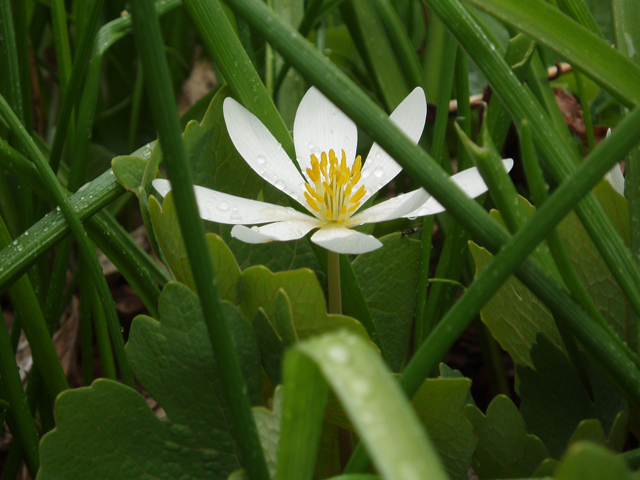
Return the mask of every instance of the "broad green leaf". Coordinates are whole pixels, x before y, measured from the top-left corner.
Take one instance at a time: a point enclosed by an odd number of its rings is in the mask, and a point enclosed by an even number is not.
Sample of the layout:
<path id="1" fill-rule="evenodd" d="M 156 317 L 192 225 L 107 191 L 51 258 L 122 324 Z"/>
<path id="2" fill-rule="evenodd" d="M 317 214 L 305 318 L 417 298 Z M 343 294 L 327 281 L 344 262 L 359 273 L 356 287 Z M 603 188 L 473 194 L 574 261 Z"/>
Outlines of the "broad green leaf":
<path id="1" fill-rule="evenodd" d="M 568 452 L 562 463 L 555 472 L 555 480 L 599 480 L 603 479 L 612 480 L 630 480 L 639 478 L 631 472 L 623 459 L 600 447 L 595 444 L 587 442 L 580 442 L 571 447 Z"/>
<path id="2" fill-rule="evenodd" d="M 119 156 L 112 159 L 112 167 L 113 171 L 120 184 L 128 191 L 133 192 L 136 196 L 140 197 L 140 190 L 145 169 L 147 165 L 147 161 L 135 156 Z"/>
<path id="3" fill-rule="evenodd" d="M 415 307 L 415 293 L 419 264 L 420 242 L 398 233 L 394 233 L 381 238 L 383 247 L 365 255 L 358 256 L 353 262 L 353 267 L 375 323 L 391 369 L 396 372 L 400 371 L 407 356 Z"/>
<path id="4" fill-rule="evenodd" d="M 483 479 L 510 478 L 525 478 L 531 476 L 541 462 L 550 456 L 541 440 L 535 436 L 527 433 L 524 421 L 517 408 L 509 398 L 503 395 L 498 395 L 489 406 L 485 417 L 480 410 L 468 404 L 463 411 L 472 424 L 476 433 L 479 442 L 473 457 L 472 466 L 477 475 Z"/>
<path id="5" fill-rule="evenodd" d="M 413 398 L 412 403 L 430 438 L 436 451 L 439 455 L 450 478 L 457 480 L 467 480 L 472 457 L 478 442 L 471 425 L 463 413 L 463 408 L 467 402 L 472 380 L 466 378 L 452 379 L 441 379 L 427 379 Z"/>
<path id="6" fill-rule="evenodd" d="M 586 288 L 591 294 L 599 310 L 607 322 L 621 338 L 625 339 L 625 323 L 628 307 L 624 295 L 587 232 L 575 213 L 571 212 L 560 225 L 560 231 L 562 236 L 566 241 L 570 257 L 576 267 L 577 272 Z M 594 193 L 616 229 L 628 245 L 629 241 L 629 213 L 627 200 L 615 191 L 608 182 L 603 181 L 594 189 Z"/>
<path id="7" fill-rule="evenodd" d="M 563 345 L 552 316 L 546 308 L 519 280 L 512 276 L 482 309 L 480 316 L 502 348 L 508 352 L 515 363 L 534 367 L 529 352 L 536 339 L 536 333 L 543 332 L 558 345 Z M 485 269 L 493 257 L 488 251 L 470 241 L 470 250 L 476 265 L 476 277 Z"/>
<path id="8" fill-rule="evenodd" d="M 322 422 L 320 438 L 319 442 L 315 468 L 313 478 L 317 480 L 325 479 L 337 475 L 341 472 L 338 438 L 338 430 L 339 426 L 326 420 Z M 329 392 L 329 399 L 336 397 Z M 327 408 L 330 408 L 328 404 Z"/>
<path id="9" fill-rule="evenodd" d="M 517 369 L 520 382 L 521 412 L 529 431 L 539 437 L 544 443 L 552 457 L 559 459 L 566 448 L 568 441 L 580 422 L 587 419 L 595 418 L 596 413 L 594 405 L 566 356 L 544 334 L 538 334 L 536 343 L 531 350 L 531 356 L 535 370 L 526 366 L 518 365 Z"/>
<path id="10" fill-rule="evenodd" d="M 599 420 L 593 419 L 585 420 L 579 423 L 575 431 L 572 435 L 569 441 L 569 445 L 584 441 L 589 441 L 596 444 L 614 451 L 620 453 L 624 447 L 627 437 L 628 431 L 627 427 L 628 419 L 626 412 L 620 412 L 608 437 L 606 436 L 602 425 Z"/>
<path id="11" fill-rule="evenodd" d="M 194 281 L 185 246 L 179 226 L 172 191 L 166 196 L 162 208 L 154 197 L 149 197 L 149 211 L 155 234 L 162 253 L 171 271 L 177 280 L 189 286 L 192 290 L 196 291 L 195 281 Z M 233 255 L 227 246 L 220 237 L 214 234 L 207 234 L 206 239 L 214 266 L 219 290 L 223 299 L 227 300 L 233 303 L 238 303 L 238 294 L 237 285 L 241 272 Z"/>
<path id="12" fill-rule="evenodd" d="M 362 324 L 353 318 L 341 315 L 327 314 L 325 296 L 315 275 L 311 270 L 303 269 L 293 271 L 273 273 L 263 266 L 255 266 L 242 271 L 243 285 L 243 290 L 240 308 L 247 318 L 253 319 L 258 308 L 262 308 L 270 320 L 275 318 L 275 300 L 280 288 L 284 291 L 289 299 L 295 331 L 300 340 L 319 334 L 342 328 L 350 331 L 368 339 L 368 335 Z"/>
<path id="13" fill-rule="evenodd" d="M 42 440 L 42 466 L 39 479 L 84 479 L 107 478 L 130 479 L 174 478 L 197 479 L 224 479 L 240 467 L 217 374 L 217 370 L 197 296 L 181 283 L 168 283 L 162 293 L 159 305 L 160 321 L 144 316 L 137 317 L 133 322 L 126 351 L 133 370 L 144 389 L 160 404 L 166 413 L 168 420 L 162 421 L 156 417 L 142 396 L 130 388 L 108 380 L 98 380 L 90 387 L 73 390 L 59 396 L 56 406 L 57 427 Z M 255 405 L 261 402 L 259 360 L 256 341 L 248 321 L 233 305 L 225 303 L 226 316 L 230 324 L 251 397 Z"/>
<path id="14" fill-rule="evenodd" d="M 281 383 L 281 369 L 282 359 L 284 355 L 285 347 L 282 339 L 271 324 L 263 309 L 259 308 L 256 312 L 252 322 L 252 326 L 256 334 L 258 340 L 263 368 L 274 386 Z"/>
<path id="15" fill-rule="evenodd" d="M 375 350 L 361 337 L 342 331 L 301 342 L 287 354 L 284 364 L 284 397 L 280 452 L 278 460 L 278 479 L 310 478 L 310 473 L 308 465 L 317 448 L 327 383 L 336 394 L 367 448 L 376 467 L 383 478 L 430 478 L 435 480 L 447 478 L 439 459 L 404 394 Z"/>
<path id="16" fill-rule="evenodd" d="M 465 378 L 463 374 L 458 370 L 451 369 L 449 366 L 443 363 L 440 363 L 439 367 L 440 377 L 438 378 L 453 379 L 458 379 Z M 471 405 L 476 406 L 475 401 L 470 391 L 467 396 L 466 403 Z"/>
<path id="17" fill-rule="evenodd" d="M 282 415 L 282 387 L 278 387 L 275 391 L 272 400 L 272 408 L 268 409 L 264 407 L 254 407 L 253 412 L 261 443 L 269 469 L 272 478 L 274 478 L 277 470 L 277 464 L 278 448 L 280 437 L 280 427 Z"/>

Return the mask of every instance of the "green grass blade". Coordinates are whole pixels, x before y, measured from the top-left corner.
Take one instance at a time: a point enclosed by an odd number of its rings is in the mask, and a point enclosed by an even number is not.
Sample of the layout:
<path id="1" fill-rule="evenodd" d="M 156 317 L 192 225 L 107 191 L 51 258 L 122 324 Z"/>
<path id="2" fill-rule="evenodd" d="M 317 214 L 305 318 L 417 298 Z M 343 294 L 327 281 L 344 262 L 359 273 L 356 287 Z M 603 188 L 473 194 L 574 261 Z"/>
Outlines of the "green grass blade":
<path id="1" fill-rule="evenodd" d="M 618 98 L 624 105 L 633 106 L 640 103 L 640 68 L 617 51 L 613 49 L 601 38 L 565 15 L 558 15 L 556 8 L 541 0 L 529 0 L 525 2 L 515 2 L 507 0 L 465 0 L 484 10 L 528 35 L 560 55 Z"/>
<path id="2" fill-rule="evenodd" d="M 284 365 L 283 419 L 281 434 L 277 479 L 288 480 L 310 478 L 315 458 L 315 452 L 326 394 L 326 383 L 330 385 L 341 403 L 359 435 L 371 453 L 377 469 L 383 478 L 407 479 L 411 478 L 448 479 L 439 458 L 409 403 L 377 353 L 363 340 L 345 332 L 318 337 L 299 344 L 286 355 Z"/>
<path id="3" fill-rule="evenodd" d="M 2 396 L 8 399 L 11 406 L 11 420 L 12 433 L 19 441 L 22 448 L 22 454 L 29 471 L 34 479 L 39 467 L 39 441 L 37 432 L 27 403 L 23 386 L 16 364 L 14 351 L 11 346 L 4 316 L 0 313 L 0 374 L 2 381 L 0 387 L 4 386 Z"/>
<path id="4" fill-rule="evenodd" d="M 604 40 L 604 36 L 593 15 L 584 1 L 585 0 L 558 0 L 558 6 L 561 10 L 569 15 L 582 25 Z"/>
<path id="5" fill-rule="evenodd" d="M 98 289 L 109 322 L 109 326 L 123 379 L 127 385 L 134 387 L 133 377 L 128 367 L 127 361 L 124 355 L 124 342 L 118 318 L 109 289 L 95 253 L 95 248 L 86 235 L 81 223 L 64 190 L 51 168 L 33 140 L 28 134 L 6 102 L 4 98 L 0 96 L 0 113 L 10 126 L 11 130 L 36 166 L 43 182 L 55 199 L 70 227 L 77 241 L 81 256 L 85 259 L 90 269 L 93 281 Z"/>
<path id="6" fill-rule="evenodd" d="M 537 145 L 552 173 L 558 182 L 563 182 L 570 176 L 579 160 L 575 152 L 550 124 L 549 118 L 542 110 L 529 91 L 522 86 L 498 53 L 458 0 L 447 0 L 437 1 L 429 0 L 429 4 L 439 15 L 487 78 L 514 118 L 520 121 L 525 118 L 530 122 Z M 595 244 L 635 311 L 640 312 L 640 291 L 636 288 L 640 283 L 640 270 L 633 260 L 623 241 L 614 229 L 597 200 L 590 193 L 578 206 L 576 210 L 581 221 L 585 226 Z M 593 35 L 580 26 L 584 34 Z M 616 53 L 607 47 L 610 55 Z M 627 59 L 622 58 L 625 62 L 630 63 Z"/>
<path id="7" fill-rule="evenodd" d="M 160 140 L 169 176 L 172 183 L 175 203 L 181 229 L 190 261 L 210 339 L 224 388 L 244 465 L 251 478 L 268 480 L 269 476 L 259 439 L 238 357 L 224 311 L 205 237 L 202 223 L 199 216 L 180 128 L 179 121 L 157 16 L 150 0 L 136 0 L 131 2 L 136 39 L 154 119 L 160 134 Z"/>
<path id="8" fill-rule="evenodd" d="M 640 48 L 640 4 L 632 0 L 612 0 L 611 4 L 614 23 L 614 28 L 617 46 L 621 53 L 636 63 L 640 65 L 640 58 L 635 48 Z M 625 175 L 625 194 L 629 202 L 631 251 L 636 263 L 640 264 L 640 149 L 636 148 L 630 152 L 626 160 Z M 637 314 L 629 317 L 630 328 L 637 331 Z M 634 338 L 629 338 L 633 348 L 637 351 Z"/>
<path id="9" fill-rule="evenodd" d="M 402 72 L 374 4 L 366 0 L 350 0 L 341 4 L 341 12 L 347 26 L 355 44 L 368 70 L 375 87 L 376 93 L 388 112 L 390 112 L 411 92 Z"/>
<path id="10" fill-rule="evenodd" d="M 198 0 L 186 0 L 184 4 L 198 30 L 205 45 L 216 61 L 232 90 L 234 98 L 260 119 L 282 145 L 287 154 L 293 158 L 295 153 L 293 142 L 286 126 L 268 95 L 264 86 L 223 11 L 218 1 Z"/>

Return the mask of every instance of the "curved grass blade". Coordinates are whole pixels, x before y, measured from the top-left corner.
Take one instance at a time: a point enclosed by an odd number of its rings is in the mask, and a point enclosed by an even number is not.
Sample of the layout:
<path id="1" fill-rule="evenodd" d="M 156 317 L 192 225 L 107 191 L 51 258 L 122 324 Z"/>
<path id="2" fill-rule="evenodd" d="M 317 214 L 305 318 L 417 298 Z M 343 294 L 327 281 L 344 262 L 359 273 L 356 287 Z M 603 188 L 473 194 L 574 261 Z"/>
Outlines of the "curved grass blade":
<path id="1" fill-rule="evenodd" d="M 609 45 L 600 37 L 567 16 L 558 14 L 556 8 L 541 0 L 529 0 L 525 2 L 515 2 L 508 0 L 465 0 L 516 28 L 562 56 L 604 88 L 608 90 L 625 105 L 631 107 L 640 104 L 640 68 Z"/>
<path id="2" fill-rule="evenodd" d="M 284 362 L 283 420 L 281 427 L 277 480 L 309 479 L 313 471 L 323 411 L 327 396 L 327 384 L 331 386 L 373 458 L 377 468 L 383 478 L 413 478 L 448 479 L 443 466 L 411 406 L 377 353 L 358 337 L 344 331 L 314 338 L 299 344 L 288 353 Z"/>

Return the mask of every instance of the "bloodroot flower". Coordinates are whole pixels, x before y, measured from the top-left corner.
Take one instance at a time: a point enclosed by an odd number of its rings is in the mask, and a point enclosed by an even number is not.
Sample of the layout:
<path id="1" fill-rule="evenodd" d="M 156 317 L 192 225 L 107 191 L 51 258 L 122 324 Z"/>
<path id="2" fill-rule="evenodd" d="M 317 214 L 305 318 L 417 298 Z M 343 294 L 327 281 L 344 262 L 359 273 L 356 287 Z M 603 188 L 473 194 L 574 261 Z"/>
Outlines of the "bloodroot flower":
<path id="1" fill-rule="evenodd" d="M 444 208 L 422 188 L 390 199 L 363 210 L 361 206 L 400 172 L 402 167 L 377 144 L 373 145 L 364 163 L 356 154 L 357 126 L 316 88 L 311 88 L 302 99 L 296 114 L 293 131 L 297 162 L 302 171 L 301 175 L 276 139 L 258 119 L 232 98 L 225 99 L 223 109 L 227 129 L 235 147 L 252 169 L 264 179 L 300 203 L 309 213 L 302 213 L 292 208 L 238 197 L 197 186 L 194 189 L 201 217 L 214 222 L 235 225 L 230 235 L 246 243 L 298 240 L 314 229 L 318 229 L 311 237 L 311 241 L 331 251 L 344 254 L 361 254 L 380 248 L 383 244 L 375 237 L 353 230 L 355 226 L 406 217 L 410 218 L 443 212 Z M 422 88 L 416 88 L 389 117 L 415 144 L 420 139 L 426 119 L 427 104 Z M 470 198 L 486 192 L 487 187 L 476 169 L 472 168 L 450 177 Z M 157 179 L 152 184 L 163 197 L 171 188 L 169 181 Z M 509 170 L 514 162 L 505 159 L 504 168 Z"/>

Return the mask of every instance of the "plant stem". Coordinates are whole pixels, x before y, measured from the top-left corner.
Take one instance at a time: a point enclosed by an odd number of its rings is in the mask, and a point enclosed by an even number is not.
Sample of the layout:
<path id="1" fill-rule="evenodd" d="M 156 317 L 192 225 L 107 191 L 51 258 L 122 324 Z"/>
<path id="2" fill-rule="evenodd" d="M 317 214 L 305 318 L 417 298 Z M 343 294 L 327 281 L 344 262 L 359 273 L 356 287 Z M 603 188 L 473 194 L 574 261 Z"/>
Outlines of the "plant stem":
<path id="1" fill-rule="evenodd" d="M 339 254 L 328 250 L 328 287 L 329 291 L 328 306 L 328 312 L 331 314 L 342 314 L 341 290 L 340 277 L 340 258 Z"/>

